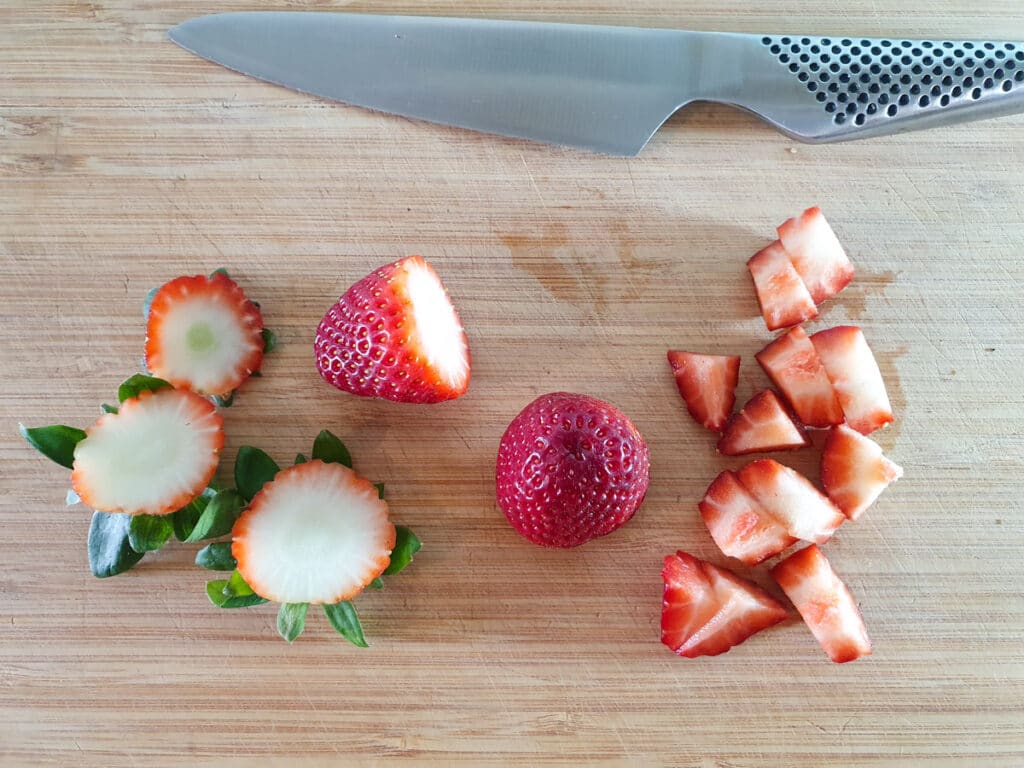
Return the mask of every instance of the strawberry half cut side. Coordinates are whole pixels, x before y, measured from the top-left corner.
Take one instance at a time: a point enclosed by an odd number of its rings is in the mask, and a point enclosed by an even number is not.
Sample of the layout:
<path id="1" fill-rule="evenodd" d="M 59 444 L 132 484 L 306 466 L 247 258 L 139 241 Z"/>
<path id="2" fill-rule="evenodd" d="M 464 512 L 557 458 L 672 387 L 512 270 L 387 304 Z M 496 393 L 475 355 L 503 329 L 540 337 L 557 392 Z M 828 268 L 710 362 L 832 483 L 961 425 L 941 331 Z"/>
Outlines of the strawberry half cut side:
<path id="1" fill-rule="evenodd" d="M 795 325 L 817 317 L 818 310 L 807 288 L 795 268 L 781 242 L 775 241 L 749 259 L 747 265 L 753 280 L 758 301 L 767 328 L 771 331 Z"/>
<path id="2" fill-rule="evenodd" d="M 746 465 L 737 472 L 737 478 L 752 497 L 794 537 L 807 541 L 823 543 L 829 539 L 846 518 L 811 482 L 798 472 L 771 459 L 761 459 Z"/>
<path id="3" fill-rule="evenodd" d="M 211 402 L 190 391 L 164 388 L 154 391 L 145 391 L 121 404 L 118 412 L 103 415 L 86 432 L 87 437 L 75 445 L 71 484 L 84 503 L 96 510 L 111 513 L 163 515 L 184 507 L 204 490 L 214 474 L 224 442 L 223 420 Z"/>
<path id="4" fill-rule="evenodd" d="M 747 492 L 733 472 L 726 470 L 713 481 L 699 505 L 700 514 L 715 542 L 725 555 L 736 558 L 749 565 L 755 565 L 779 553 L 798 541 Z"/>
<path id="5" fill-rule="evenodd" d="M 738 381 L 740 357 L 701 354 L 684 351 L 669 350 L 667 356 L 679 391 L 692 418 L 707 429 L 717 432 L 722 430 L 735 404 L 735 391 Z"/>
<path id="6" fill-rule="evenodd" d="M 665 558 L 662 576 L 664 584 L 661 623 L 661 641 L 678 655 L 689 658 L 718 655 L 743 642 L 754 634 L 783 621 L 788 615 L 783 605 L 751 582 L 745 580 L 725 570 L 680 551 Z"/>
<path id="7" fill-rule="evenodd" d="M 763 348 L 755 357 L 772 381 L 786 398 L 801 421 L 809 427 L 827 427 L 843 422 L 844 416 L 837 395 L 814 346 L 801 326 L 798 325 Z"/>
<path id="8" fill-rule="evenodd" d="M 814 303 L 818 305 L 839 292 L 850 283 L 854 275 L 854 269 L 833 230 L 818 207 L 812 207 L 803 212 L 799 217 L 791 218 L 778 227 L 779 238 L 795 269 L 806 286 Z"/>
<path id="9" fill-rule="evenodd" d="M 839 326 L 815 333 L 809 338 L 836 393 L 847 422 L 852 428 L 863 434 L 868 434 L 892 422 L 894 417 L 884 382 L 875 358 L 860 328 L 853 326 Z"/>
<path id="10" fill-rule="evenodd" d="M 844 425 L 839 425 L 831 430 L 825 444 L 821 460 L 821 480 L 827 494 L 834 504 L 851 520 L 856 520 L 878 497 L 888 485 L 902 477 L 903 469 L 884 456 L 881 447 L 871 439 Z"/>
<path id="11" fill-rule="evenodd" d="M 724 455 L 740 455 L 759 452 L 799 449 L 809 444 L 804 429 L 794 419 L 772 390 L 763 390 L 747 402 L 739 412 L 731 417 L 718 443 L 718 451 Z"/>

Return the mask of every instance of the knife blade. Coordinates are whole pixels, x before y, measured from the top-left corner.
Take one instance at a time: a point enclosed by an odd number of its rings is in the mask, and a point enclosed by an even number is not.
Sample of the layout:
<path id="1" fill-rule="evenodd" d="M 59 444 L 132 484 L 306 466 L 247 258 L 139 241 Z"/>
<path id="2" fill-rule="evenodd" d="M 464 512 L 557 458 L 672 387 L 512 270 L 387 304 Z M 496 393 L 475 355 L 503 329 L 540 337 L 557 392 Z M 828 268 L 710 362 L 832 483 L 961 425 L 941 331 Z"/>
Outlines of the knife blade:
<path id="1" fill-rule="evenodd" d="M 662 124 L 681 107 L 698 100 L 723 103 L 748 110 L 794 139 L 817 143 L 860 138 L 1024 111 L 1024 43 L 743 34 L 498 20 L 272 11 L 215 14 L 188 20 L 168 31 L 170 39 L 190 52 L 241 73 L 310 94 L 374 110 L 484 132 L 625 156 L 637 155 Z"/>

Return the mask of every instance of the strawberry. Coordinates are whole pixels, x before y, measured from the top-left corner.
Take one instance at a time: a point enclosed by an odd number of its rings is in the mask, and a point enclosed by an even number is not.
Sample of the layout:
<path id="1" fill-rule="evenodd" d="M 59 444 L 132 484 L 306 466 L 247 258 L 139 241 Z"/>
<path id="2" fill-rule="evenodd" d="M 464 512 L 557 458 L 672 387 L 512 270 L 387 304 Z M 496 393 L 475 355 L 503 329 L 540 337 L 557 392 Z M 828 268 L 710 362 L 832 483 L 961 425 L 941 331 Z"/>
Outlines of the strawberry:
<path id="1" fill-rule="evenodd" d="M 525 407 L 513 420 L 501 439 L 496 464 L 496 490 L 498 503 L 513 527 L 528 540 L 540 546 L 570 548 L 612 532 L 630 519 L 643 500 L 649 484 L 649 452 L 643 438 L 628 417 L 612 405 L 589 396 L 559 392 L 541 396 Z"/>
<path id="2" fill-rule="evenodd" d="M 281 471 L 257 493 L 233 526 L 231 551 L 241 575 L 257 594 L 264 598 L 284 603 L 332 604 L 352 599 L 388 567 L 397 532 L 389 520 L 387 503 L 380 499 L 376 487 L 341 463 L 328 463 L 315 459 Z"/>
<path id="3" fill-rule="evenodd" d="M 814 303 L 819 304 L 841 291 L 853 279 L 854 269 L 838 239 L 818 207 L 813 207 L 806 210 L 801 216 L 789 219 L 777 228 L 779 238 L 795 269 L 806 286 Z"/>
<path id="4" fill-rule="evenodd" d="M 818 316 L 818 310 L 810 294 L 780 241 L 775 241 L 749 259 L 747 265 L 753 280 L 757 297 L 767 328 L 771 331 L 798 324 Z"/>
<path id="5" fill-rule="evenodd" d="M 815 333 L 809 338 L 836 393 L 847 422 L 852 428 L 863 434 L 868 434 L 893 421 L 893 413 L 879 368 L 861 329 L 853 326 L 840 326 Z"/>
<path id="6" fill-rule="evenodd" d="M 724 455 L 739 455 L 751 453 L 793 449 L 798 449 L 809 444 L 803 429 L 792 417 L 771 389 L 760 392 L 744 405 L 740 412 L 732 416 L 718 442 L 718 451 Z"/>
<path id="7" fill-rule="evenodd" d="M 741 484 L 766 512 L 777 520 L 792 537 L 823 544 L 846 519 L 839 510 L 804 477 L 794 470 L 770 459 L 761 459 L 746 465 L 738 471 L 737 476 Z"/>
<path id="8" fill-rule="evenodd" d="M 740 357 L 698 354 L 690 352 L 669 350 L 667 354 L 679 391 L 685 402 L 691 417 L 704 427 L 713 431 L 720 432 L 724 426 L 735 403 L 735 390 L 738 380 Z"/>
<path id="9" fill-rule="evenodd" d="M 470 358 L 465 331 L 443 285 L 431 265 L 420 256 L 411 256 L 380 268 L 350 287 L 324 316 L 316 332 L 315 347 L 316 364 L 322 377 L 334 387 L 358 395 L 411 403 L 434 403 L 461 397 L 467 390 L 470 378 Z"/>
<path id="10" fill-rule="evenodd" d="M 262 315 L 258 307 L 248 299 L 240 287 L 220 271 L 208 276 L 179 277 L 161 286 L 153 296 L 148 310 L 145 360 L 148 371 L 180 388 L 187 388 L 206 395 L 227 396 L 262 366 L 264 348 Z"/>
<path id="11" fill-rule="evenodd" d="M 871 653 L 871 646 L 861 614 L 848 588 L 838 577 L 819 548 L 814 544 L 791 555 L 776 565 L 771 572 L 775 580 L 793 603 L 816 638 L 833 662 L 841 663 L 851 661 Z"/>
<path id="12" fill-rule="evenodd" d="M 211 402 L 190 391 L 165 388 L 154 391 L 145 391 L 121 404 L 118 412 L 104 414 L 86 432 L 86 437 L 75 445 L 71 485 L 84 503 L 96 510 L 111 513 L 164 515 L 184 507 L 204 490 L 214 474 L 224 442 L 223 421 Z"/>
<path id="13" fill-rule="evenodd" d="M 781 604 L 753 583 L 738 577 L 730 572 L 680 551 L 665 558 L 662 574 L 664 585 L 661 624 L 661 641 L 678 655 L 686 658 L 720 655 L 751 636 L 786 619 L 788 614 Z"/>
<path id="14" fill-rule="evenodd" d="M 840 425 L 832 428 L 826 441 L 821 460 L 821 481 L 830 499 L 850 520 L 856 520 L 878 497 L 888 485 L 903 476 L 903 469 L 884 456 L 878 444 L 845 425 Z"/>
<path id="15" fill-rule="evenodd" d="M 826 427 L 843 422 L 843 411 L 822 362 L 802 327 L 798 326 L 773 341 L 756 354 L 756 358 L 770 378 L 785 396 L 802 422 L 810 427 Z"/>
<path id="16" fill-rule="evenodd" d="M 764 510 L 758 502 L 746 491 L 733 472 L 726 470 L 713 481 L 699 505 L 700 513 L 713 539 L 725 555 L 736 558 L 749 565 L 754 565 L 777 554 L 798 540 L 790 536 L 779 522 Z"/>

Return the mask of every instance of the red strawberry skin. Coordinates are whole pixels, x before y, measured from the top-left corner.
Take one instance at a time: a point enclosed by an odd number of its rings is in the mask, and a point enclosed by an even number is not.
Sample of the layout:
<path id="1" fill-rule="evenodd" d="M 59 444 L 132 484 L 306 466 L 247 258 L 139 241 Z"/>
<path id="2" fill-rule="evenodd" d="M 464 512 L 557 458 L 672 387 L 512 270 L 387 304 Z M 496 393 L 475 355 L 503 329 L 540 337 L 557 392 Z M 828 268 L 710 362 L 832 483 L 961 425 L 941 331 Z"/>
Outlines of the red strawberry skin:
<path id="1" fill-rule="evenodd" d="M 459 380 L 453 381 L 431 366 L 416 331 L 406 277 L 410 267 L 427 270 L 436 280 L 436 274 L 427 262 L 418 256 L 411 256 L 380 268 L 350 287 L 324 316 L 317 329 L 314 347 L 317 367 L 322 377 L 334 387 L 353 394 L 409 403 L 436 403 L 460 397 L 467 391 L 469 384 L 469 353 L 465 333 L 459 328 L 465 359 L 465 375 Z"/>
<path id="2" fill-rule="evenodd" d="M 538 397 L 518 414 L 501 438 L 496 465 L 497 502 L 514 528 L 531 542 L 545 547 L 572 548 L 614 531 L 631 518 L 645 497 L 649 483 L 649 452 L 643 437 L 625 414 L 608 403 L 586 395 L 557 392 Z"/>

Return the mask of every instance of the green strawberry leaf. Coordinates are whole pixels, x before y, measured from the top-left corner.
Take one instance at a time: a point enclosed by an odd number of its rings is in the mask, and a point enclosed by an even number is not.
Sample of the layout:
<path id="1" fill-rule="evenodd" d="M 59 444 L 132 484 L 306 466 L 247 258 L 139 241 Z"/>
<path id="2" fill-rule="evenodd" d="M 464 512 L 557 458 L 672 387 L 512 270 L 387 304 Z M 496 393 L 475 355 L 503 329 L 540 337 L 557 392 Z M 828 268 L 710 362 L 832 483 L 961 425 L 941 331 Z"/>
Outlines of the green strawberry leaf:
<path id="1" fill-rule="evenodd" d="M 228 270 L 223 267 L 221 267 L 214 270 L 209 274 L 209 278 L 213 278 L 214 276 L 219 274 L 224 276 L 230 278 Z"/>
<path id="2" fill-rule="evenodd" d="M 332 627 L 352 644 L 359 647 L 368 647 L 359 618 L 352 603 L 347 601 L 343 601 L 332 605 L 324 604 L 323 609 Z"/>
<path id="3" fill-rule="evenodd" d="M 253 589 L 236 569 L 229 578 L 225 587 L 225 594 L 232 596 L 243 597 L 255 594 Z"/>
<path id="4" fill-rule="evenodd" d="M 367 586 L 369 588 L 378 590 L 383 589 L 384 585 L 383 581 L 379 576 L 370 582 Z"/>
<path id="5" fill-rule="evenodd" d="M 246 502 L 250 501 L 266 483 L 272 480 L 280 468 L 269 455 L 260 449 L 250 446 L 242 446 L 239 450 L 234 469 L 235 483 L 238 491 Z"/>
<path id="6" fill-rule="evenodd" d="M 146 391 L 155 391 L 167 387 L 173 387 L 170 383 L 162 379 L 142 374 L 135 374 L 126 380 L 119 386 L 118 393 L 119 402 L 122 403 L 131 398 L 138 397 L 139 394 Z"/>
<path id="7" fill-rule="evenodd" d="M 143 305 L 143 319 L 148 323 L 149 316 L 152 302 L 154 298 L 161 286 L 151 288 L 147 293 Z"/>
<path id="8" fill-rule="evenodd" d="M 184 542 L 194 542 L 222 536 L 230 532 L 242 509 L 243 505 L 242 499 L 238 492 L 233 489 L 225 489 L 218 492 L 208 503 Z"/>
<path id="9" fill-rule="evenodd" d="M 353 465 L 350 453 L 342 441 L 328 430 L 322 430 L 313 441 L 312 459 L 319 459 L 327 463 L 339 463 L 351 469 Z"/>
<path id="10" fill-rule="evenodd" d="M 19 423 L 19 431 L 26 441 L 42 454 L 56 463 L 70 469 L 73 465 L 75 445 L 87 436 L 83 430 L 64 425 L 55 425 L 33 428 L 27 428 Z"/>
<path id="11" fill-rule="evenodd" d="M 124 514 L 110 514 L 98 511 L 93 514 L 88 537 L 88 553 L 91 572 L 98 578 L 105 578 L 117 575 L 131 568 L 143 558 L 144 554 L 132 549 L 129 541 L 131 516 Z"/>
<path id="12" fill-rule="evenodd" d="M 374 486 L 377 490 L 379 499 L 383 500 L 385 493 L 385 487 L 384 483 L 375 483 Z"/>
<path id="13" fill-rule="evenodd" d="M 273 351 L 277 345 L 277 338 L 275 333 L 269 329 L 263 327 L 261 334 L 264 346 L 263 353 L 267 354 Z"/>
<path id="14" fill-rule="evenodd" d="M 304 454 L 299 453 L 296 456 L 294 463 L 296 465 L 307 463 L 308 460 Z"/>
<path id="15" fill-rule="evenodd" d="M 308 608 L 308 603 L 281 603 L 277 619 L 277 628 L 279 633 L 287 642 L 291 643 L 301 634 L 304 629 L 306 616 Z"/>
<path id="16" fill-rule="evenodd" d="M 235 596 L 227 593 L 229 580 L 215 580 L 207 583 L 206 589 L 207 595 L 213 605 L 226 609 L 244 608 L 268 602 L 267 600 L 255 594 L 240 596 Z"/>
<path id="17" fill-rule="evenodd" d="M 197 552 L 195 559 L 196 565 L 213 571 L 233 571 L 237 566 L 237 562 L 231 551 L 231 541 L 211 543 Z"/>
<path id="18" fill-rule="evenodd" d="M 101 413 L 108 414 L 116 414 L 119 412 L 119 408 L 109 404 L 105 403 L 100 405 Z"/>
<path id="19" fill-rule="evenodd" d="M 422 543 L 410 529 L 403 526 L 396 526 L 396 542 L 392 552 L 390 563 L 383 575 L 394 575 L 405 569 L 412 560 L 415 553 L 421 549 Z"/>
<path id="20" fill-rule="evenodd" d="M 187 541 L 207 506 L 218 492 L 211 487 L 207 487 L 203 492 L 184 507 L 171 514 L 175 537 L 182 542 Z"/>
<path id="21" fill-rule="evenodd" d="M 166 544 L 173 534 L 174 528 L 171 515 L 136 515 L 131 517 L 129 528 L 129 543 L 132 549 L 138 552 L 145 552 L 158 550 Z"/>

